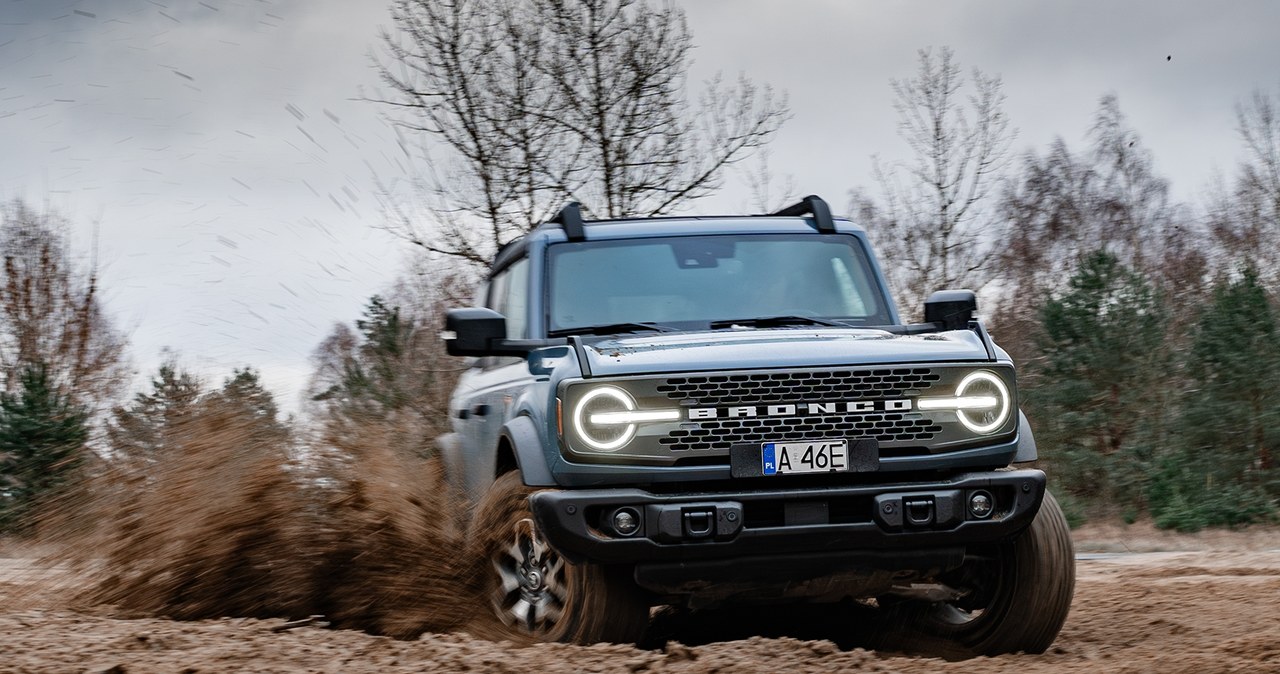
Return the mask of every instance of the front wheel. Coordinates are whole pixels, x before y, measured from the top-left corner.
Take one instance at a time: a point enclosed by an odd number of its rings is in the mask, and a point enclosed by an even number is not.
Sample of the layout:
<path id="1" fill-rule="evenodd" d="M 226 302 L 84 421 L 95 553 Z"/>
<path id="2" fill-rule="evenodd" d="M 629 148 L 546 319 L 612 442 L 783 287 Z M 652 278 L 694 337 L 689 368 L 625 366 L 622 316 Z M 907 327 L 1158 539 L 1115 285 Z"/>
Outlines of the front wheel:
<path id="1" fill-rule="evenodd" d="M 473 555 L 479 565 L 481 599 L 488 605 L 489 630 L 493 637 L 523 643 L 546 642 L 594 643 L 599 642 L 636 643 L 648 625 L 648 603 L 625 569 L 568 562 L 546 543 L 533 520 L 527 498 L 532 491 L 522 483 L 519 473 L 512 471 L 498 478 L 478 506 L 469 537 Z"/>
<path id="2" fill-rule="evenodd" d="M 920 646 L 941 651 L 941 655 L 962 657 L 1021 652 L 1037 654 L 1045 652 L 1054 641 L 1066 620 L 1074 592 L 1075 566 L 1073 545 L 1066 520 L 1055 498 L 1048 492 L 1032 525 L 1015 537 L 984 550 L 971 551 L 971 558 L 965 565 L 941 579 L 947 587 L 958 590 L 962 594 L 952 601 L 932 602 L 908 601 L 892 606 L 889 610 L 893 617 L 889 622 L 902 630 L 897 635 L 909 647 Z"/>

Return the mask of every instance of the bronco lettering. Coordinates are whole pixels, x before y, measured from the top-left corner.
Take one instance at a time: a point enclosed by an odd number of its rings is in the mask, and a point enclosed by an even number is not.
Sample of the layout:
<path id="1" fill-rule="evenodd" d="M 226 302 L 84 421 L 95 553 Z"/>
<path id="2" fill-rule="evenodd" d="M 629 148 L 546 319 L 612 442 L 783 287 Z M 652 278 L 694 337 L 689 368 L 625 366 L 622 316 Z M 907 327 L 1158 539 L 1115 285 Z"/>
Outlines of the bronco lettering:
<path id="1" fill-rule="evenodd" d="M 856 414 L 878 412 L 909 412 L 914 408 L 911 398 L 897 399 L 865 400 L 855 401 L 789 404 L 778 404 L 763 406 L 736 406 L 724 408 L 706 407 L 688 409 L 688 420 L 692 421 L 725 418 L 778 417 L 829 415 L 838 414 Z"/>

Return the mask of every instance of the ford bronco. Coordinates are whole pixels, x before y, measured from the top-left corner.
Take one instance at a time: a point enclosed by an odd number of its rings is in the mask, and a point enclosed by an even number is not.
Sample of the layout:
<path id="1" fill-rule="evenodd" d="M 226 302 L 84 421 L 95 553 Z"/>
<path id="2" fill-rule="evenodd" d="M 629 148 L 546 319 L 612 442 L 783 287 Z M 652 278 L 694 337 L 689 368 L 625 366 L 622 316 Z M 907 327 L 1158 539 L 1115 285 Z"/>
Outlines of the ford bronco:
<path id="1" fill-rule="evenodd" d="M 901 321 L 864 231 L 813 196 L 766 216 L 640 218 L 584 222 L 577 203 L 498 252 L 489 273 L 484 307 L 450 310 L 444 332 L 450 355 L 473 357 L 451 400 L 453 432 L 439 439 L 449 481 L 474 504 L 469 529 L 470 552 L 482 558 L 483 592 L 504 635 L 524 641 L 633 642 L 644 633 L 653 605 L 695 609 L 746 604 L 858 602 L 887 615 L 883 624 L 975 654 L 1046 651 L 1067 617 L 1074 586 L 1073 548 L 1065 521 L 1041 471 L 1019 466 L 1038 458 L 1032 431 L 1019 409 L 1014 365 L 977 318 L 973 291 L 939 291 L 928 299 L 922 324 Z"/>

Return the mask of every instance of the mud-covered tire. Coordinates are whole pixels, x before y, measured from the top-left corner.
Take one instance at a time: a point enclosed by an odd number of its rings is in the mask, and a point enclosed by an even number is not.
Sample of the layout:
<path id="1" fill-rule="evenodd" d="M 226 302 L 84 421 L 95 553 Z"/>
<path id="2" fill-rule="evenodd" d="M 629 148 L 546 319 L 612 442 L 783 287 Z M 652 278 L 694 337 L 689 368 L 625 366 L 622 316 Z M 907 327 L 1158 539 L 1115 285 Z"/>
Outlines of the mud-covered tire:
<path id="1" fill-rule="evenodd" d="M 964 602 L 905 602 L 891 608 L 889 624 L 900 630 L 893 639 L 913 649 L 917 647 L 948 657 L 990 656 L 1020 652 L 1036 654 L 1045 652 L 1054 641 L 1068 616 L 1075 585 L 1074 549 L 1066 520 L 1056 500 L 1047 491 L 1042 505 L 1032 524 L 1019 535 L 992 547 L 989 560 L 960 571 L 986 588 L 977 597 Z"/>
<path id="2" fill-rule="evenodd" d="M 649 604 L 626 569 L 592 564 L 573 564 L 562 558 L 544 542 L 534 523 L 527 498 L 532 491 L 524 485 L 517 471 L 501 475 L 479 503 L 469 531 L 469 552 L 477 567 L 479 594 L 486 613 L 486 635 L 519 643 L 556 642 L 587 644 L 602 642 L 634 643 L 641 638 L 648 624 Z"/>

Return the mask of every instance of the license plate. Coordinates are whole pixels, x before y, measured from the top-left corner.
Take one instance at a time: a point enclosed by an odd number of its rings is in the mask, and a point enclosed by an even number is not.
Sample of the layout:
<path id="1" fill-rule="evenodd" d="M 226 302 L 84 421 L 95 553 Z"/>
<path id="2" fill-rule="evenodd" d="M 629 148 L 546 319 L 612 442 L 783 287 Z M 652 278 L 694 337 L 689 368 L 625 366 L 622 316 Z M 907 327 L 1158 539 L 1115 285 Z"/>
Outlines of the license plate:
<path id="1" fill-rule="evenodd" d="M 850 467 L 848 443 L 844 440 L 822 440 L 763 444 L 761 452 L 762 468 L 763 475 L 818 473 L 848 471 Z"/>

